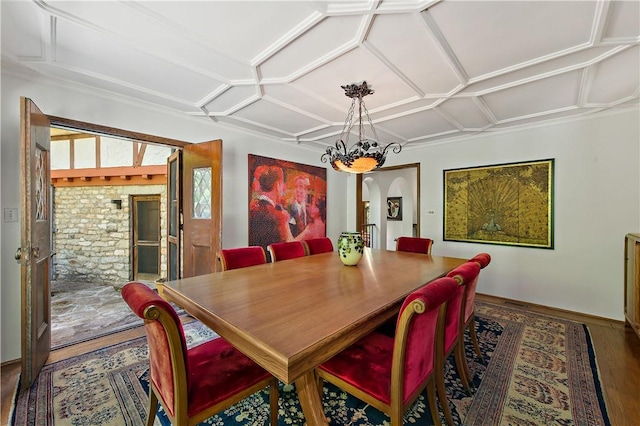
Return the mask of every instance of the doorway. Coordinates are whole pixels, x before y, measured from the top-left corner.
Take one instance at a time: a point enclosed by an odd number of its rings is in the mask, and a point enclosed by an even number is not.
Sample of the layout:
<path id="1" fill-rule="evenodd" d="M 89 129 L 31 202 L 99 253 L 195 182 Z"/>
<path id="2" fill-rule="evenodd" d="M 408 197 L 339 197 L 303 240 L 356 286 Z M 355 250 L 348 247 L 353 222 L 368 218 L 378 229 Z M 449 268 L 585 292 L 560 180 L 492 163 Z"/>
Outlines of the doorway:
<path id="1" fill-rule="evenodd" d="M 382 168 L 381 169 L 356 176 L 356 225 L 360 232 L 367 236 L 371 248 L 391 249 L 395 246 L 394 239 L 400 235 L 407 235 L 420 236 L 421 232 L 420 187 L 420 162 Z M 402 198 L 404 217 L 402 221 L 387 221 L 387 198 L 391 196 Z"/>
<path id="2" fill-rule="evenodd" d="M 52 243 L 51 282 L 51 349 L 57 349 L 136 326 L 139 322 L 123 302 L 120 293 L 122 286 L 132 280 L 141 281 L 153 289 L 158 278 L 166 275 L 166 267 L 160 261 L 167 253 L 162 244 L 167 231 L 161 228 L 166 219 L 162 206 L 166 201 L 166 161 L 173 148 L 146 144 L 141 142 L 73 129 L 63 129 L 53 126 L 50 130 L 51 142 Z"/>
<path id="3" fill-rule="evenodd" d="M 23 390 L 31 385 L 51 350 L 51 293 L 49 283 L 52 268 L 40 268 L 40 263 L 32 261 L 57 256 L 56 252 L 51 252 L 50 238 L 54 230 L 50 215 L 40 219 L 46 207 L 55 208 L 51 201 L 53 197 L 38 197 L 33 194 L 49 194 L 44 185 L 58 183 L 63 186 L 77 179 L 85 186 L 109 186 L 108 182 L 116 182 L 120 187 L 124 181 L 132 185 L 163 175 L 163 191 L 166 192 L 167 154 L 162 165 L 148 167 L 145 163 L 145 154 L 154 147 L 177 148 L 185 154 L 183 171 L 186 176 L 192 176 L 193 168 L 206 161 L 211 167 L 211 193 L 218 195 L 211 203 L 211 217 L 207 219 L 208 227 L 200 223 L 197 240 L 189 240 L 204 252 L 205 246 L 212 259 L 221 246 L 222 208 L 221 204 L 222 192 L 222 140 L 215 140 L 198 143 L 192 143 L 47 115 L 40 111 L 30 98 L 21 97 L 20 125 L 21 163 L 29 165 L 21 167 L 21 181 L 26 183 L 21 193 L 21 204 L 25 207 L 21 216 L 21 243 L 15 256 L 21 263 L 21 289 L 22 295 L 21 334 Z M 78 141 L 79 155 L 76 155 L 76 141 L 68 141 L 68 155 L 62 156 L 61 161 L 69 161 L 64 176 L 55 177 L 52 169 L 53 159 L 49 150 L 52 127 L 97 136 L 93 141 Z M 122 156 L 103 156 L 101 135 L 113 139 L 114 145 L 131 144 L 135 147 L 128 157 L 132 162 L 131 166 L 120 167 L 116 165 L 106 166 L 102 163 Z M 103 216 L 101 209 L 111 210 L 113 204 L 116 210 L 128 209 L 132 198 L 113 192 L 109 194 L 97 194 L 94 198 L 99 206 L 94 212 L 98 216 Z M 100 225 L 100 229 L 112 234 L 112 239 L 129 247 L 131 228 L 127 227 L 125 236 L 115 227 L 105 223 Z M 130 263 L 129 257 L 118 265 L 104 265 L 109 258 L 101 256 L 92 270 L 104 272 L 118 270 L 120 265 Z M 183 266 L 192 268 L 196 260 L 191 245 L 187 251 Z M 75 245 L 83 247 L 83 253 L 92 253 L 91 242 L 83 241 Z M 93 163 L 79 168 L 75 167 L 75 160 Z M 191 224 L 183 223 L 183 232 L 193 233 Z M 76 229 L 61 228 L 75 238 Z M 100 329 L 109 332 L 103 321 L 99 323 Z M 116 147 L 111 153 L 122 154 L 122 150 Z M 93 221 L 74 213 L 88 223 Z M 190 215 L 193 211 L 186 209 L 184 216 Z M 115 248 L 114 256 L 123 250 Z M 41 241 L 41 235 L 47 236 L 46 241 Z M 126 224 L 132 219 L 127 216 Z M 122 301 L 118 291 L 118 301 Z M 89 302 L 82 306 L 92 306 Z M 168 205 L 166 201 L 160 207 Z"/>
<path id="4" fill-rule="evenodd" d="M 150 196 L 133 196 L 132 203 L 133 208 L 132 213 L 133 232 L 132 233 L 133 275 L 134 280 L 143 280 L 154 281 L 160 278 L 161 246 L 160 195 L 152 195 Z"/>

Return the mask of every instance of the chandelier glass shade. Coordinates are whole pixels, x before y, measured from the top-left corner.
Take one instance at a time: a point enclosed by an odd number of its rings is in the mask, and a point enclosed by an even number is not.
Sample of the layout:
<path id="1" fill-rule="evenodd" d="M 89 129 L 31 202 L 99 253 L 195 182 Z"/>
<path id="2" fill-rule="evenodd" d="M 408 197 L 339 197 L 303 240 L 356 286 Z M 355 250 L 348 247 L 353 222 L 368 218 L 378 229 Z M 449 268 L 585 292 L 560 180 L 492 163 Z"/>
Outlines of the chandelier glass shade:
<path id="1" fill-rule="evenodd" d="M 391 149 L 394 153 L 398 153 L 402 150 L 400 143 L 389 143 L 383 147 L 378 141 L 378 137 L 362 97 L 375 93 L 364 80 L 361 85 L 353 84 L 341 86 L 347 96 L 353 99 L 350 107 L 341 133 L 334 146 L 329 146 L 321 158 L 322 162 L 329 162 L 335 170 L 353 173 L 363 173 L 380 168 L 385 163 L 387 152 Z M 354 124 L 354 117 L 356 106 L 358 106 L 357 128 L 359 137 L 358 141 L 348 148 L 349 138 Z M 373 134 L 374 139 L 366 139 L 363 120 L 363 114 Z"/>

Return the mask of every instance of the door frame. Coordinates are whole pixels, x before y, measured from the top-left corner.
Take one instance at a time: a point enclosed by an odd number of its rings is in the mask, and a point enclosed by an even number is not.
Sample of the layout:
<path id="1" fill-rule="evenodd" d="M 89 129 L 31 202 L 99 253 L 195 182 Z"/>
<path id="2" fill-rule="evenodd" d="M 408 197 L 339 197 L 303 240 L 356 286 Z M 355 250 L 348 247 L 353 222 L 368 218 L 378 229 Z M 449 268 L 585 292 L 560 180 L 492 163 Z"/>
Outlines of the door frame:
<path id="1" fill-rule="evenodd" d="M 161 246 L 162 242 L 161 225 L 161 196 L 158 194 L 137 194 L 131 196 L 130 209 L 131 221 L 131 238 L 130 251 L 132 258 L 132 267 L 131 274 L 133 280 L 141 280 L 139 268 L 140 260 L 139 247 L 157 247 L 158 251 L 155 261 L 157 266 L 155 279 L 159 279 L 161 271 Z M 152 242 L 151 240 L 141 240 L 139 237 L 139 226 L 141 217 L 139 213 L 138 202 L 156 202 L 158 207 L 157 222 L 158 226 L 157 233 L 157 240 Z"/>
<path id="2" fill-rule="evenodd" d="M 141 142 L 174 147 L 180 150 L 193 144 L 188 142 L 106 126 L 46 114 L 42 113 L 43 118 L 48 120 L 48 128 L 55 127 L 88 133 L 92 133 L 126 139 L 136 140 Z M 30 345 L 24 345 L 26 334 L 23 329 L 21 333 L 22 347 L 21 360 L 24 375 L 24 367 L 27 362 L 32 363 L 34 348 Z M 43 365 L 27 368 L 27 377 L 22 382 L 22 389 L 28 388 L 30 381 L 34 381 Z M 22 324 L 32 324 L 37 318 L 37 313 L 23 308 L 21 316 Z M 23 182 L 30 182 L 31 178 L 30 167 L 21 167 L 21 178 Z M 28 266 L 21 260 L 22 265 L 21 280 L 30 272 L 25 272 Z M 31 232 L 31 225 L 26 223 L 22 232 L 27 233 Z M 47 162 L 47 177 L 50 177 L 50 162 Z M 21 248 L 23 252 L 30 252 L 30 248 L 24 248 L 21 240 Z M 49 262 L 47 278 L 51 276 L 51 262 Z M 22 292 L 23 306 L 25 298 L 24 288 Z M 50 313 L 50 296 L 47 300 Z M 27 213 L 23 206 L 22 215 Z M 50 352 L 50 340 L 48 340 L 48 349 Z"/>
<path id="3" fill-rule="evenodd" d="M 417 223 L 416 230 L 417 236 L 420 236 L 421 220 L 421 212 L 420 208 L 421 192 L 420 187 L 421 179 L 420 175 L 421 171 L 421 163 L 408 163 L 401 165 L 384 167 L 372 172 L 367 172 L 367 174 L 374 174 L 377 172 L 381 172 L 399 170 L 412 168 L 416 168 L 416 187 L 417 197 L 416 201 Z M 362 197 L 362 186 L 365 174 L 361 173 L 356 175 L 356 229 L 361 233 L 363 229 L 363 223 L 364 207 Z"/>

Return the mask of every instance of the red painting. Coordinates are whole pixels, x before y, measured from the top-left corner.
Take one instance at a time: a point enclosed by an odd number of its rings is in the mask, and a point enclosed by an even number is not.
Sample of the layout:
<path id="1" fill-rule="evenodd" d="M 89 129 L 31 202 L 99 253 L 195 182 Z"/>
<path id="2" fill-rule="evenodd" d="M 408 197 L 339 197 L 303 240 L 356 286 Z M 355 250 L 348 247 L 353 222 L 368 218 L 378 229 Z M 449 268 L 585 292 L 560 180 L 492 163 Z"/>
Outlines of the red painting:
<path id="1" fill-rule="evenodd" d="M 273 242 L 297 241 L 326 236 L 326 168 L 307 165 L 249 154 L 248 156 L 249 188 L 249 245 L 257 245 L 265 248 Z"/>

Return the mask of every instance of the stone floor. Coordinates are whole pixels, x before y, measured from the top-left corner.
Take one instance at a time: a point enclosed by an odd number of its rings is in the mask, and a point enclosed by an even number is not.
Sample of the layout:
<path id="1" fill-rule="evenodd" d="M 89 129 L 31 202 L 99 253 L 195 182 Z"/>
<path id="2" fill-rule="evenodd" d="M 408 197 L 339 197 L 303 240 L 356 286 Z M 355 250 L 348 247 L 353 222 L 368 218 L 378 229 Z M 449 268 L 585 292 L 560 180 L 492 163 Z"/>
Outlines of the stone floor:
<path id="1" fill-rule="evenodd" d="M 122 298 L 120 292 L 122 285 L 94 284 L 71 282 L 61 282 L 53 281 L 51 287 L 52 292 L 51 303 L 51 340 L 51 346 L 52 350 L 137 326 L 142 324 L 142 320 L 133 314 Z M 146 282 L 150 287 L 155 289 L 155 284 L 151 282 Z"/>

